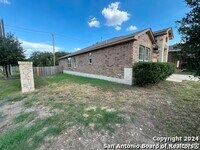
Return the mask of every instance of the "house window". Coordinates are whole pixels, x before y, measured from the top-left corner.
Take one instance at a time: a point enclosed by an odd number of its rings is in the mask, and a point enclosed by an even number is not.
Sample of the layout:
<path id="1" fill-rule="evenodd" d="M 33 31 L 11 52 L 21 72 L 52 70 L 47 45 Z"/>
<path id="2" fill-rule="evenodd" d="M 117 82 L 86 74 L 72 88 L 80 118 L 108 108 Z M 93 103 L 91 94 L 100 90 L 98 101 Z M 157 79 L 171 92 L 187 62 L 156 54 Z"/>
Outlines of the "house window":
<path id="1" fill-rule="evenodd" d="M 68 68 L 71 68 L 71 58 L 68 58 Z"/>
<path id="2" fill-rule="evenodd" d="M 72 59 L 72 67 L 76 68 L 76 58 L 74 56 Z"/>
<path id="3" fill-rule="evenodd" d="M 92 64 L 92 53 L 90 53 L 88 54 L 89 64 Z"/>
<path id="4" fill-rule="evenodd" d="M 139 49 L 139 61 L 144 61 L 144 55 L 145 47 L 144 46 L 140 46 Z"/>
<path id="5" fill-rule="evenodd" d="M 145 52 L 145 60 L 143 61 L 150 61 L 151 55 L 150 48 L 146 47 Z"/>
<path id="6" fill-rule="evenodd" d="M 150 61 L 151 59 L 151 52 L 150 48 L 142 46 L 140 46 L 139 49 L 139 61 Z"/>

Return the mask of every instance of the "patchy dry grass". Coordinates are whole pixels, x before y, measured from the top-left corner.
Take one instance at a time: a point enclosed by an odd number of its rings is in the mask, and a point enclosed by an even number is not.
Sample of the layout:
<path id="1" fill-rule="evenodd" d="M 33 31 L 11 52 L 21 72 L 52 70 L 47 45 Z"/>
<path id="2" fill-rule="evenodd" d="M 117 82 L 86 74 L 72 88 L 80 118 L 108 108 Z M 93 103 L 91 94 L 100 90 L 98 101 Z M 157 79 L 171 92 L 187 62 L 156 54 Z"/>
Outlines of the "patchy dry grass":
<path id="1" fill-rule="evenodd" d="M 156 111 L 155 115 L 157 119 L 162 125 L 161 127 L 166 130 L 169 135 L 174 136 L 182 136 L 186 135 L 195 136 L 199 135 L 200 131 L 200 125 L 199 127 L 200 117 L 200 83 L 198 82 L 186 82 L 186 81 L 182 83 L 173 83 L 167 82 L 163 85 L 167 87 L 163 89 L 162 88 L 163 94 L 164 94 L 168 104 L 164 104 L 159 108 L 153 110 Z"/>
<path id="2" fill-rule="evenodd" d="M 0 149 L 9 150 L 13 149 L 18 150 L 24 150 L 31 149 L 29 150 L 35 149 L 42 143 L 45 136 L 50 135 L 54 135 L 60 133 L 62 129 L 61 130 L 62 126 L 58 126 L 52 125 L 52 122 L 56 123 L 56 117 L 49 117 L 45 119 L 38 119 L 36 122 L 36 123 L 29 127 L 25 127 L 21 125 L 17 126 L 16 128 L 12 129 L 5 133 L 1 135 L 0 136 Z"/>
<path id="3" fill-rule="evenodd" d="M 93 108 L 95 109 L 90 108 L 86 110 L 83 105 L 77 105 L 69 104 L 64 106 L 56 105 L 56 108 L 60 108 L 66 110 L 61 114 L 55 114 L 46 118 L 40 119 L 36 119 L 34 123 L 30 126 L 24 126 L 21 124 L 17 125 L 16 127 L 1 135 L 0 136 L 0 149 L 10 150 L 11 149 L 27 150 L 28 149 L 36 149 L 40 144 L 44 142 L 45 137 L 59 134 L 63 130 L 76 125 L 89 126 L 93 128 L 98 130 L 103 129 L 107 130 L 114 131 L 114 127 L 116 123 L 122 123 L 122 119 L 116 111 L 108 110 L 99 108 Z M 34 119 L 35 115 L 28 113 L 21 113 L 14 119 L 15 123 L 21 123 L 25 121 L 27 122 Z"/>
<path id="4" fill-rule="evenodd" d="M 93 143 L 94 137 L 102 137 L 99 139 L 97 138 L 94 149 L 101 148 L 102 144 L 108 141 L 115 143 L 124 143 L 130 141 L 134 143 L 139 142 L 147 142 L 151 141 L 153 136 L 159 135 L 182 136 L 188 135 L 197 136 L 200 132 L 199 124 L 200 120 L 200 83 L 196 82 L 185 82 L 181 83 L 165 82 L 152 86 L 143 87 L 129 86 L 114 83 L 96 79 L 86 78 L 63 74 L 57 74 L 57 75 L 35 79 L 37 91 L 27 94 L 21 94 L 18 85 L 19 80 L 15 80 L 9 81 L 7 89 L 3 89 L 5 82 L 0 80 L 1 85 L 0 88 L 4 94 L 0 96 L 3 101 L 2 105 L 6 105 L 5 101 L 11 102 L 23 99 L 24 106 L 23 107 L 24 112 L 17 115 L 13 120 L 16 125 L 11 126 L 8 131 L 0 135 L 0 149 L 12 149 L 16 146 L 20 149 L 34 149 L 38 148 L 42 145 L 44 149 L 57 148 L 61 149 L 63 145 L 70 146 L 70 140 L 75 146 L 68 149 L 77 149 L 81 147 L 89 148 L 86 144 Z M 106 135 L 107 131 L 112 135 Z M 83 136 L 85 140 L 80 140 Z M 53 141 L 53 145 L 49 144 Z M 10 90 L 15 87 L 15 90 Z M 6 94 L 9 91 L 9 96 Z M 72 139 L 66 139 L 67 137 Z"/>

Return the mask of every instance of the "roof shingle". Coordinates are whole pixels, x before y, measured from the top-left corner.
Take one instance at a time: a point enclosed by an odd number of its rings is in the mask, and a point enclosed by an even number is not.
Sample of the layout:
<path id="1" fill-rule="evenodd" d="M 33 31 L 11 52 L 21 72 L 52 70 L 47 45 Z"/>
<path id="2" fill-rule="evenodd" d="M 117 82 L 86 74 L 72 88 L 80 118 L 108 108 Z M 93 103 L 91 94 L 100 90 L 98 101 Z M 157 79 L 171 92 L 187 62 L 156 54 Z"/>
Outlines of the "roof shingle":
<path id="1" fill-rule="evenodd" d="M 66 58 L 80 54 L 88 52 L 102 48 L 116 44 L 127 41 L 134 40 L 134 37 L 139 34 L 147 30 L 151 30 L 150 31 L 152 34 L 151 28 L 147 28 L 143 30 L 141 30 L 139 31 L 128 35 L 116 37 L 106 40 L 102 42 L 100 42 L 85 48 L 80 50 L 67 55 L 62 57 L 58 58 L 58 60 Z M 165 31 L 171 28 L 167 28 L 162 30 L 161 30 L 154 32 L 153 31 L 153 36 L 158 35 L 164 32 L 167 32 Z"/>

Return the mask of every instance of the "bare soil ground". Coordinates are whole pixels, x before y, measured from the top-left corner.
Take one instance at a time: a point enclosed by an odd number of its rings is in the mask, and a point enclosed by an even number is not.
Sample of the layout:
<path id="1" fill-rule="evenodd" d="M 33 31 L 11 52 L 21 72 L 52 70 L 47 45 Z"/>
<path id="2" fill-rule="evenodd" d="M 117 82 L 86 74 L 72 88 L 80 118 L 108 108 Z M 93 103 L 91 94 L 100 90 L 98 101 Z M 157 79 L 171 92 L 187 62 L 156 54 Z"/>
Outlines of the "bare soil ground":
<path id="1" fill-rule="evenodd" d="M 21 101 L 17 101 L 19 102 L 2 102 L 2 104 L 0 106 L 1 110 L 0 108 L 1 119 L 2 118 L 0 122 L 0 133 L 7 129 L 8 127 L 12 125 L 12 121 L 16 116 L 18 114 L 22 111 L 22 106 L 23 102 Z"/>

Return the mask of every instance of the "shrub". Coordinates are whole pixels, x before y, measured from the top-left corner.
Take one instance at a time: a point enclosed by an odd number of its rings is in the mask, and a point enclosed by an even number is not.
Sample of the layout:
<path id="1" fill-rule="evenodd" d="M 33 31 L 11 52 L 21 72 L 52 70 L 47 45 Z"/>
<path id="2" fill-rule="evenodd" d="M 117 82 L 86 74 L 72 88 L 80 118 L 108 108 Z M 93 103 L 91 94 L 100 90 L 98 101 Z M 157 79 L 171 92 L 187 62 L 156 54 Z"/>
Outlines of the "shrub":
<path id="1" fill-rule="evenodd" d="M 166 79 L 167 77 L 173 73 L 174 73 L 175 69 L 175 65 L 170 63 L 156 62 L 140 62 L 135 64 L 134 63 L 133 70 L 133 77 L 136 83 L 136 84 L 141 85 L 150 84 L 154 84 Z"/>

